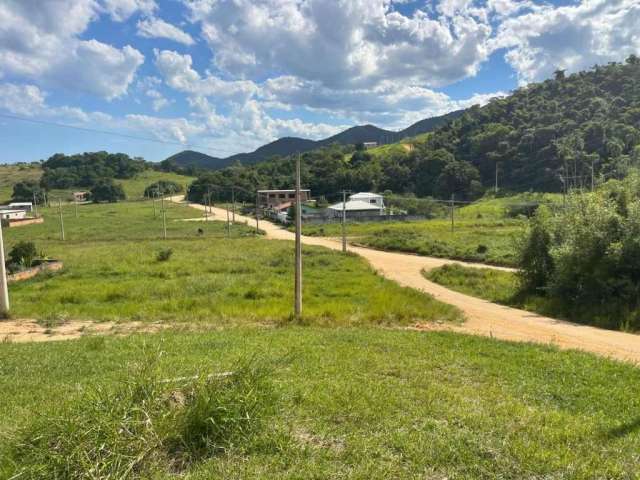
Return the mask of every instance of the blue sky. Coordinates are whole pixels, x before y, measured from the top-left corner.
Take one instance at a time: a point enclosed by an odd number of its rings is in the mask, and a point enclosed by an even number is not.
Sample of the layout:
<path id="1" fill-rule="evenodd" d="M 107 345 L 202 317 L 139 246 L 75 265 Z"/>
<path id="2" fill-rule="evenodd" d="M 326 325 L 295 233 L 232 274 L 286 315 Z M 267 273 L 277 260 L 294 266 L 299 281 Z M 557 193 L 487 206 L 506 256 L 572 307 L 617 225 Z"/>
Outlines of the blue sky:
<path id="1" fill-rule="evenodd" d="M 88 0 L 3 0 L 0 4 L 0 141 L 3 146 L 0 163 L 44 159 L 57 152 L 71 153 L 104 149 L 159 160 L 188 146 L 219 157 L 253 149 L 282 136 L 323 138 L 355 124 L 372 123 L 388 129 L 401 129 L 418 120 L 487 101 L 517 87 L 547 78 L 558 68 L 575 71 L 640 53 L 640 2 L 633 0 L 536 1 L 532 0 Z M 51 125 L 56 123 L 79 127 L 74 130 Z"/>

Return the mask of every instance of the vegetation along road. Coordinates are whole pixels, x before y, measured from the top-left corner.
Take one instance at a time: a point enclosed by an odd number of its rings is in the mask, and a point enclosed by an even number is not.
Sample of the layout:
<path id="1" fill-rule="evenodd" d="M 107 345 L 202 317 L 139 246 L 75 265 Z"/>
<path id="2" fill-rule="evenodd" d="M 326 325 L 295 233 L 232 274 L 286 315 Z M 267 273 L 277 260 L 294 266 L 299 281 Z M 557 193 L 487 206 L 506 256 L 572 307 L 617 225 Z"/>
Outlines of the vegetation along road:
<path id="1" fill-rule="evenodd" d="M 395 281 L 400 285 L 410 287 L 427 293 L 439 300 L 457 307 L 465 314 L 466 322 L 461 325 L 442 325 L 437 328 L 478 335 L 488 336 L 505 340 L 552 344 L 564 349 L 578 349 L 626 361 L 640 362 L 640 337 L 628 333 L 605 330 L 541 316 L 525 311 L 496 304 L 451 290 L 425 279 L 422 273 L 447 264 L 460 262 L 445 259 L 412 255 L 351 246 L 350 251 L 363 257 L 378 271 L 387 278 Z M 294 240 L 294 234 L 269 222 L 262 221 L 260 227 L 269 239 Z M 303 236 L 303 244 L 321 246 L 335 250 L 341 248 L 340 243 L 332 239 Z M 226 219 L 226 210 L 213 207 L 213 219 Z M 255 222 L 252 218 L 236 215 L 236 220 L 240 222 Z M 487 269 L 487 265 L 469 263 L 465 265 Z M 430 325 L 416 325 L 416 328 L 435 328 Z M 192 204 L 193 208 L 204 209 L 202 205 Z M 175 202 L 183 197 L 172 197 Z"/>

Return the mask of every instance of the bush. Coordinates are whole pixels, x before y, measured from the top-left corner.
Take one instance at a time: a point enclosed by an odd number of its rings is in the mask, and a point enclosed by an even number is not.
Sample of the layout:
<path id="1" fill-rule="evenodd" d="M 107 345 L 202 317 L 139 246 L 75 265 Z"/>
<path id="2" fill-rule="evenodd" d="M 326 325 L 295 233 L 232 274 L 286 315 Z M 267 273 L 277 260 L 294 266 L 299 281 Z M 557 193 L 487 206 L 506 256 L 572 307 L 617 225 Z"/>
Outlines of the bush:
<path id="1" fill-rule="evenodd" d="M 20 265 L 27 269 L 32 266 L 34 260 L 38 255 L 36 247 L 33 242 L 21 241 L 14 245 L 14 246 L 8 254 L 7 263 L 10 264 Z"/>
<path id="2" fill-rule="evenodd" d="M 17 202 L 32 202 L 35 200 L 39 204 L 44 203 L 45 197 L 45 191 L 39 186 L 37 182 L 31 181 L 22 181 L 13 185 L 12 201 Z"/>
<path id="3" fill-rule="evenodd" d="M 158 252 L 156 256 L 156 261 L 161 262 L 168 261 L 171 257 L 174 251 L 170 248 L 166 248 L 168 249 L 163 249 Z"/>
<path id="4" fill-rule="evenodd" d="M 531 222 L 527 235 L 521 245 L 520 259 L 523 292 L 544 290 L 549 298 L 563 304 L 566 310 L 563 314 L 577 321 L 586 322 L 609 328 L 640 329 L 640 318 L 637 313 L 640 303 L 640 175 L 634 173 L 622 182 L 612 182 L 594 193 L 569 195 L 564 209 L 553 215 L 544 213 L 546 209 L 541 208 Z"/>
<path id="5" fill-rule="evenodd" d="M 91 195 L 92 201 L 96 203 L 103 202 L 115 203 L 115 202 L 125 199 L 125 194 L 121 185 L 117 184 L 112 179 L 103 179 L 98 181 L 91 189 Z"/>
<path id="6" fill-rule="evenodd" d="M 166 180 L 161 180 L 146 187 L 144 192 L 144 196 L 149 198 L 156 197 L 164 195 L 171 195 L 182 191 L 183 187 L 177 183 L 172 181 Z"/>
<path id="7" fill-rule="evenodd" d="M 28 479 L 141 478 L 155 478 L 170 471 L 174 473 L 197 461 L 217 454 L 232 446 L 239 448 L 245 447 L 256 430 L 263 425 L 263 418 L 272 411 L 274 399 L 266 370 L 251 362 L 242 364 L 232 373 L 191 380 L 162 380 L 153 360 L 138 368 L 113 391 L 100 387 L 91 387 L 78 399 L 67 404 L 54 415 L 41 415 L 29 426 L 20 430 L 11 440 L 9 454 L 15 477 Z"/>

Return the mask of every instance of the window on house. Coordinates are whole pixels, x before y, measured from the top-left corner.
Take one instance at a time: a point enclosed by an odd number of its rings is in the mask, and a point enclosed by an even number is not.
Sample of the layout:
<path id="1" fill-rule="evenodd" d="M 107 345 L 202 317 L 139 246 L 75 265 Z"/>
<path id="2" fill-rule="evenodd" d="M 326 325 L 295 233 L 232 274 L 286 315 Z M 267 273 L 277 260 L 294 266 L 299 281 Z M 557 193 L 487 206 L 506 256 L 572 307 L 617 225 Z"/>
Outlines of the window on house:
<path id="1" fill-rule="evenodd" d="M 370 203 L 372 204 L 376 204 L 377 203 L 376 199 L 370 199 Z"/>

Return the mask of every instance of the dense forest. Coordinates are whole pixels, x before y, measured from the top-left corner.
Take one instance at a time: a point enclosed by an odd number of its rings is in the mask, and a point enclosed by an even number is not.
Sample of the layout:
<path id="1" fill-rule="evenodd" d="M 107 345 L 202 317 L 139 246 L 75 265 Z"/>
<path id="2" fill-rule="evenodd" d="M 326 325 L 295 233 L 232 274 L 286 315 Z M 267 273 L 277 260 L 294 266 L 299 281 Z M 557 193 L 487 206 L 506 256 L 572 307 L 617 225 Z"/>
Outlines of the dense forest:
<path id="1" fill-rule="evenodd" d="M 384 150 L 374 154 L 353 146 L 333 145 L 303 154 L 303 182 L 316 195 L 335 197 L 341 189 L 385 191 L 420 196 L 475 198 L 495 184 L 497 170 L 500 188 L 513 191 L 560 191 L 578 187 L 588 187 L 605 179 L 624 177 L 629 168 L 640 163 L 640 59 L 632 55 L 623 63 L 613 63 L 568 76 L 562 71 L 556 71 L 554 78 L 516 90 L 508 97 L 494 99 L 484 107 L 475 106 L 414 144 L 415 148 L 410 153 L 401 148 Z M 252 166 L 235 165 L 219 171 L 203 173 L 188 194 L 191 200 L 198 200 L 206 185 L 225 187 L 236 185 L 250 192 L 258 188 L 284 188 L 292 185 L 294 159 L 276 157 Z M 216 196 L 227 198 L 229 188 L 218 188 Z"/>
<path id="2" fill-rule="evenodd" d="M 148 167 L 147 163 L 141 158 L 132 158 L 125 154 L 119 153 L 112 154 L 107 152 L 88 152 L 69 156 L 59 153 L 52 156 L 42 163 L 43 173 L 40 186 L 46 190 L 58 188 L 63 189 L 75 187 L 91 188 L 99 182 L 105 179 L 124 179 L 131 178 Z"/>

